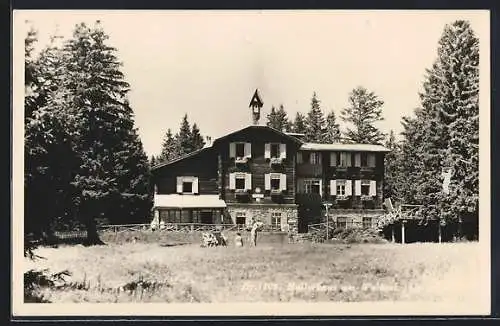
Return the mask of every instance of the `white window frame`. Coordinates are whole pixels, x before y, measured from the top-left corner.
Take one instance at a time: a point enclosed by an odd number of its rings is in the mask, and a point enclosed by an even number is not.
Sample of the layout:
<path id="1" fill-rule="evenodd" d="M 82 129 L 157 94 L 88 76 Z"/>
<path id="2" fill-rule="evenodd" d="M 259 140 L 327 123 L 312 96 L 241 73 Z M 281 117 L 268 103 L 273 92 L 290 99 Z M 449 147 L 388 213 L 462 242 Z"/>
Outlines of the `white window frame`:
<path id="1" fill-rule="evenodd" d="M 176 178 L 177 188 L 177 193 L 184 194 L 198 194 L 199 192 L 199 182 L 198 177 L 190 176 L 179 176 Z M 192 185 L 191 189 L 192 188 L 190 192 L 185 192 L 184 189 L 184 183 L 188 183 L 189 181 Z"/>
<path id="2" fill-rule="evenodd" d="M 336 195 L 339 196 L 346 196 L 346 180 L 342 179 L 338 180 L 336 180 Z"/>
<path id="3" fill-rule="evenodd" d="M 246 224 L 246 212 L 244 211 L 237 211 L 235 214 L 235 224 L 239 224 L 236 222 L 238 222 L 238 218 L 239 218 L 243 217 L 245 222 L 243 223 Z"/>
<path id="4" fill-rule="evenodd" d="M 278 211 L 272 211 L 271 214 L 271 225 L 274 226 L 279 227 L 277 228 L 281 229 L 281 224 L 283 216 L 283 213 Z"/>
<path id="5" fill-rule="evenodd" d="M 321 197 L 322 195 L 322 179 L 316 178 L 309 178 L 307 179 L 303 179 L 304 193 L 314 193 L 310 190 L 312 190 L 312 186 L 316 184 L 317 183 L 319 183 L 319 193 Z M 309 188 L 309 192 L 308 190 Z"/>
<path id="6" fill-rule="evenodd" d="M 371 184 L 371 180 L 362 179 L 361 182 L 360 192 L 361 196 L 370 196 L 370 190 Z M 363 186 L 368 186 L 368 192 L 367 194 L 363 194 Z"/>
<path id="7" fill-rule="evenodd" d="M 247 190 L 246 187 L 246 173 L 235 173 L 234 177 L 235 179 L 235 190 Z M 239 179 L 243 179 L 244 185 L 243 189 L 238 188 L 237 185 L 237 180 Z"/>

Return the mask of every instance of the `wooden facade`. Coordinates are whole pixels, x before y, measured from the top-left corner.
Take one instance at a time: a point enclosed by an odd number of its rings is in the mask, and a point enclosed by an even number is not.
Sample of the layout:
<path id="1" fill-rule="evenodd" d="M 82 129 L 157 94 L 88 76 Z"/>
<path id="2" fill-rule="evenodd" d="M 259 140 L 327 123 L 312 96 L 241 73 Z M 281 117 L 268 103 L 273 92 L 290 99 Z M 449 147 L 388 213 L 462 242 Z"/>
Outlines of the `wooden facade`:
<path id="1" fill-rule="evenodd" d="M 381 146 L 357 144 L 316 144 L 306 143 L 298 138 L 265 126 L 254 126 L 247 127 L 218 139 L 205 148 L 172 162 L 161 164 L 153 168 L 153 173 L 156 195 L 178 194 L 180 196 L 192 196 L 217 195 L 228 206 L 224 213 L 220 208 L 214 209 L 213 223 L 220 221 L 227 223 L 229 218 L 234 223 L 241 223 L 243 216 L 250 217 L 260 216 L 264 221 L 277 220 L 281 210 L 284 216 L 277 223 L 284 225 L 297 219 L 297 210 L 300 216 L 301 198 L 306 198 L 308 194 L 319 193 L 317 206 L 324 202 L 333 203 L 333 209 L 346 210 L 377 210 L 382 209 L 384 173 L 384 155 L 387 150 Z M 189 212 L 170 213 L 162 212 L 160 216 L 172 214 L 182 222 L 198 220 L 208 221 L 207 214 L 196 208 L 191 208 Z M 204 207 L 205 212 L 211 208 Z M 166 210 L 157 206 L 158 210 Z M 271 217 L 266 216 L 267 211 Z"/>

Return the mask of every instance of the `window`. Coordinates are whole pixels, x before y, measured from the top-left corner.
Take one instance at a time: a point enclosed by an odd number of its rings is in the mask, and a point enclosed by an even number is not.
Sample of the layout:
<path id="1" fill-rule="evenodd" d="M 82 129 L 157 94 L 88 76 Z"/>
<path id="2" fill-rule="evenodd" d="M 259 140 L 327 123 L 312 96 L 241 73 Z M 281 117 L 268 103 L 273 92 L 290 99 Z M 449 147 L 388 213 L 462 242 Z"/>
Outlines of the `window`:
<path id="1" fill-rule="evenodd" d="M 278 190 L 282 189 L 280 187 L 280 178 L 275 178 L 271 177 L 270 184 L 271 182 L 271 190 Z"/>
<path id="2" fill-rule="evenodd" d="M 337 186 L 336 192 L 337 196 L 345 196 L 346 194 L 346 184 L 345 180 L 337 180 L 336 183 L 336 188 Z"/>
<path id="3" fill-rule="evenodd" d="M 361 183 L 361 195 L 364 196 L 369 196 L 370 194 L 370 181 L 368 180 L 362 180 Z"/>
<path id="4" fill-rule="evenodd" d="M 271 144 L 270 147 L 270 152 L 271 158 L 279 158 L 280 156 L 280 144 Z"/>
<path id="5" fill-rule="evenodd" d="M 237 212 L 236 215 L 236 224 L 240 225 L 244 225 L 246 222 L 246 213 L 244 212 Z"/>
<path id="6" fill-rule="evenodd" d="M 304 192 L 307 193 L 312 193 L 321 194 L 321 180 L 319 179 L 306 179 L 308 180 L 304 180 Z"/>
<path id="7" fill-rule="evenodd" d="M 361 153 L 361 167 L 367 167 L 368 165 L 368 157 L 367 153 Z"/>
<path id="8" fill-rule="evenodd" d="M 236 152 L 236 157 L 245 157 L 245 144 L 243 143 L 237 143 L 235 144 Z"/>
<path id="9" fill-rule="evenodd" d="M 310 164 L 321 164 L 320 153 L 318 153 L 312 152 L 314 153 L 310 153 L 309 160 Z"/>
<path id="10" fill-rule="evenodd" d="M 363 228 L 371 228 L 372 224 L 372 218 L 370 217 L 363 217 Z"/>
<path id="11" fill-rule="evenodd" d="M 347 218 L 345 217 L 337 217 L 337 227 L 340 228 L 347 228 Z"/>
<path id="12" fill-rule="evenodd" d="M 245 190 L 245 181 L 246 179 L 244 174 L 236 174 L 235 179 L 235 189 L 240 190 Z"/>
<path id="13" fill-rule="evenodd" d="M 297 164 L 302 164 L 303 162 L 303 156 L 301 152 L 298 152 L 297 155 Z"/>
<path id="14" fill-rule="evenodd" d="M 197 177 L 189 176 L 179 176 L 181 177 L 177 177 L 177 193 L 180 194 L 197 194 L 198 192 L 198 179 Z"/>
<path id="15" fill-rule="evenodd" d="M 280 229 L 281 227 L 281 221 L 282 213 L 280 212 L 272 212 L 271 215 L 271 224 L 276 227 Z"/>
<path id="16" fill-rule="evenodd" d="M 192 193 L 192 189 L 193 183 L 190 181 L 185 181 L 182 183 L 183 191 L 181 192 L 186 193 Z"/>
<path id="17" fill-rule="evenodd" d="M 340 155 L 339 166 L 342 167 L 347 167 L 347 157 L 348 153 L 344 152 L 341 152 Z"/>

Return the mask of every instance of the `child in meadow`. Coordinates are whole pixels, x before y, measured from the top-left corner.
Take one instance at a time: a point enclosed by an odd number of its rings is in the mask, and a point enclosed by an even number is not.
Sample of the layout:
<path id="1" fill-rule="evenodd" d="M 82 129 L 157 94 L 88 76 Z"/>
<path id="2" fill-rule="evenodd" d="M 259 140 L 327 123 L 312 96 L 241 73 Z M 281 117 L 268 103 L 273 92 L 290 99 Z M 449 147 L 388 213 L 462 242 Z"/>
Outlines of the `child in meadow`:
<path id="1" fill-rule="evenodd" d="M 238 233 L 240 232 L 236 233 L 235 240 L 235 246 L 238 247 L 242 247 L 243 245 L 243 243 L 242 238 L 240 233 Z"/>

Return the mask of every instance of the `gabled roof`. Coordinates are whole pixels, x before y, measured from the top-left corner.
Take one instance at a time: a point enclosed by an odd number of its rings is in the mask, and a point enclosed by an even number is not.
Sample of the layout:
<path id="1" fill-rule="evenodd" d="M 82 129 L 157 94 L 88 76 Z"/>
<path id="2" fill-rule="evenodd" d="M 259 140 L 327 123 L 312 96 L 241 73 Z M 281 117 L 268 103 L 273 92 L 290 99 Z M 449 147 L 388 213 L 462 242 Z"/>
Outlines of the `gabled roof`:
<path id="1" fill-rule="evenodd" d="M 260 95 L 258 91 L 258 89 L 256 89 L 252 98 L 250 102 L 249 107 L 255 106 L 260 107 L 264 106 L 263 105 L 263 102 Z"/>
<path id="2" fill-rule="evenodd" d="M 304 144 L 301 140 L 297 138 L 282 132 L 274 128 L 263 125 L 251 125 L 244 128 L 237 130 L 214 140 L 213 144 L 215 145 L 217 143 L 229 137 L 246 130 L 255 129 L 267 130 L 272 132 L 293 142 L 299 144 Z"/>
<path id="3" fill-rule="evenodd" d="M 152 170 L 156 170 L 159 168 L 176 163 L 183 160 L 197 155 L 210 149 L 213 146 L 209 145 L 200 149 L 187 154 L 170 161 L 168 161 L 157 164 L 150 169 Z"/>
<path id="4" fill-rule="evenodd" d="M 354 151 L 377 152 L 390 152 L 390 150 L 382 145 L 364 144 L 359 144 L 337 143 L 330 144 L 310 143 L 303 143 L 299 150 L 312 151 Z"/>

